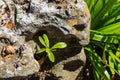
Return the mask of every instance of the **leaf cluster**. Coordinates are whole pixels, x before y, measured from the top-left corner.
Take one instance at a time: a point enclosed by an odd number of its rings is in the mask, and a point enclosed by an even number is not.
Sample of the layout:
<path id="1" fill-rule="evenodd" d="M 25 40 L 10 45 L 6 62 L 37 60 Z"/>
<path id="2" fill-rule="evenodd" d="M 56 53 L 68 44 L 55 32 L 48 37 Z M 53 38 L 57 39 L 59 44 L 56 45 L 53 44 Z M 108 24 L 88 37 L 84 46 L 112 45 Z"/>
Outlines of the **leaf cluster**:
<path id="1" fill-rule="evenodd" d="M 67 47 L 67 44 L 64 42 L 59 42 L 55 44 L 51 47 L 50 46 L 49 40 L 47 35 L 45 34 L 43 34 L 43 37 L 39 36 L 39 40 L 40 42 L 44 47 L 45 48 L 41 48 L 35 53 L 37 54 L 41 53 L 46 52 L 48 57 L 51 62 L 55 62 L 55 57 L 53 53 L 53 51 L 56 51 L 56 49 L 61 49 Z"/>
<path id="2" fill-rule="evenodd" d="M 112 80 L 116 78 L 116 75 L 120 76 L 120 0 L 85 0 L 88 5 L 91 15 L 91 29 L 90 33 L 91 33 L 90 37 L 91 37 L 89 45 L 85 47 L 86 53 L 88 59 L 91 63 L 93 67 L 93 71 L 94 79 L 97 80 Z"/>

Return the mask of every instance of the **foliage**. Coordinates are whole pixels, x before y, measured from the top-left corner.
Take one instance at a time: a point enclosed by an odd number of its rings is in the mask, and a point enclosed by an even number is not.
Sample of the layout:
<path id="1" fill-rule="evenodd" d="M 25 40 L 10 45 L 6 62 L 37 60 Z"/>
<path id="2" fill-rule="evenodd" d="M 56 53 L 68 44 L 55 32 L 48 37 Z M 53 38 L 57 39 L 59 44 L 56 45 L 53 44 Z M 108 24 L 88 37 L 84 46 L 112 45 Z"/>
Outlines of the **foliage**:
<path id="1" fill-rule="evenodd" d="M 91 63 L 93 67 L 93 71 L 94 79 L 97 80 L 112 80 L 114 79 L 116 75 L 120 76 L 120 0 L 85 0 L 88 5 L 91 15 L 91 35 L 90 43 L 89 45 L 85 47 L 86 53 L 88 59 Z"/>
<path id="2" fill-rule="evenodd" d="M 57 51 L 55 50 L 59 48 L 60 49 L 67 47 L 66 46 L 68 45 L 64 42 L 59 42 L 55 44 L 50 48 L 50 45 L 48 37 L 46 34 L 43 34 L 43 39 L 40 35 L 39 38 L 40 43 L 46 48 L 41 48 L 35 53 L 37 54 L 41 53 L 46 52 L 48 57 L 51 62 L 55 62 L 55 57 L 54 56 L 53 51 Z"/>

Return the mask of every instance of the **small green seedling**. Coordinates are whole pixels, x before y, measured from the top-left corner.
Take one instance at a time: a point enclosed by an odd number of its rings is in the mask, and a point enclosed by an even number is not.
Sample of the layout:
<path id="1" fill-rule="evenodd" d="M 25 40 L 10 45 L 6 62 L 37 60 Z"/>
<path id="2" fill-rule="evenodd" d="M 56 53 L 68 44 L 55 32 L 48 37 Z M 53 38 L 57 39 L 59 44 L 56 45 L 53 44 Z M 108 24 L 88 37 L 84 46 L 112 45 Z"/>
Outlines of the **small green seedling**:
<path id="1" fill-rule="evenodd" d="M 53 53 L 54 50 L 55 52 L 57 48 L 60 49 L 67 47 L 67 44 L 64 42 L 59 42 L 55 44 L 51 47 L 50 46 L 49 40 L 47 35 L 45 34 L 43 34 L 43 38 L 39 36 L 39 39 L 40 43 L 46 48 L 41 48 L 35 53 L 37 54 L 41 53 L 46 52 L 48 57 L 51 62 L 55 62 L 55 57 Z"/>

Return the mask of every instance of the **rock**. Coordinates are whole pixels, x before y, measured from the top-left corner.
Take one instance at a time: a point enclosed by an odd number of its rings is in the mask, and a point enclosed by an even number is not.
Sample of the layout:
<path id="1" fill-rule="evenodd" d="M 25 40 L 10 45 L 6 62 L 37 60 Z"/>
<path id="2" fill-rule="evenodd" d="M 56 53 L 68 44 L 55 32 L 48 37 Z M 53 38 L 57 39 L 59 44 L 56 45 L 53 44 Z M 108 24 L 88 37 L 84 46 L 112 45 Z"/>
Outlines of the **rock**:
<path id="1" fill-rule="evenodd" d="M 39 71 L 40 68 L 38 63 L 34 58 L 33 49 L 32 51 L 31 46 L 26 43 L 25 42 L 22 38 L 22 37 L 19 36 L 14 33 L 10 30 L 6 28 L 2 27 L 0 27 L 0 36 L 1 34 L 0 39 L 0 80 L 2 79 L 3 80 L 20 80 Z M 3 49 L 4 48 L 6 49 Z"/>
<path id="2" fill-rule="evenodd" d="M 2 70 L 1 73 L 5 72 L 8 73 L 5 71 L 9 70 L 8 66 L 12 66 L 10 69 L 12 70 L 12 74 L 11 72 L 6 75 L 1 74 L 0 77 L 3 78 L 11 78 L 15 77 L 26 76 L 25 77 L 29 75 L 39 71 L 40 67 L 41 72 L 46 70 L 48 71 L 56 77 L 62 77 L 59 79 L 64 80 L 73 80 L 77 79 L 80 74 L 82 74 L 82 71 L 85 64 L 86 58 L 84 52 L 83 46 L 87 45 L 89 43 L 90 23 L 90 14 L 88 8 L 86 4 L 83 0 L 0 0 L 0 4 L 1 8 L 0 9 L 1 13 L 0 14 L 0 36 L 1 46 L 0 47 L 1 53 L 3 49 L 3 46 L 12 46 L 15 51 L 15 54 L 6 55 L 5 53 L 2 53 L 1 58 L 0 62 L 4 57 L 5 59 L 8 55 L 9 60 L 5 60 L 7 61 L 11 60 L 11 64 L 7 64 L 9 65 L 4 67 L 6 68 Z M 54 53 L 56 59 L 56 63 L 50 63 L 47 59 L 42 65 L 41 63 L 39 67 L 37 62 L 35 61 L 33 56 L 37 49 L 38 44 L 40 47 L 41 45 L 38 39 L 38 36 L 42 36 L 43 34 L 47 34 L 50 40 L 50 44 L 51 46 L 60 41 L 63 41 L 67 43 L 68 47 L 64 49 L 58 51 Z M 18 67 L 18 71 L 16 68 L 14 69 L 13 63 L 17 64 L 17 66 L 21 66 L 24 68 Z M 37 59 L 41 59 L 41 55 L 34 55 L 38 57 Z M 72 68 L 71 65 L 75 65 L 75 69 Z M 50 66 L 44 68 L 41 66 L 47 66 L 45 65 Z M 69 77 L 62 74 L 71 75 Z M 1 64 L 6 64 L 6 63 L 2 61 Z M 3 67 L 4 66 L 0 66 L 2 69 Z M 31 64 L 28 62 L 32 62 Z M 21 56 L 23 57 L 18 57 Z M 49 80 L 50 76 L 48 79 Z"/>
<path id="3" fill-rule="evenodd" d="M 82 78 L 81 74 L 82 75 L 83 74 L 82 71 L 85 64 L 86 58 L 84 52 L 84 51 L 82 48 L 81 50 L 78 54 L 77 52 L 76 55 L 69 58 L 66 58 L 66 60 L 64 60 L 58 63 L 53 67 L 52 66 L 52 70 L 51 70 L 54 75 L 59 78 L 61 79 L 59 80 L 81 80 Z M 73 53 L 68 53 L 71 54 Z"/>
<path id="4" fill-rule="evenodd" d="M 58 28 L 59 29 L 65 34 L 72 34 L 79 38 L 79 41 L 82 46 L 87 45 L 89 43 L 89 39 L 90 21 L 90 14 L 88 9 L 87 6 L 83 0 L 64 0 L 61 4 L 59 1 L 53 0 L 52 1 L 46 0 L 31 0 L 31 3 L 28 2 L 30 5 L 27 6 L 29 10 L 30 11 L 26 11 L 26 13 L 24 13 L 24 9 L 21 8 L 24 7 L 25 4 L 21 4 L 17 5 L 16 6 L 18 12 L 16 20 L 18 25 L 18 22 L 22 28 L 21 31 L 26 31 L 30 32 L 34 34 L 40 28 L 44 26 L 51 26 L 51 25 Z M 27 27 L 22 27 L 22 26 L 26 26 Z M 17 28 L 19 28 L 18 26 Z"/>
<path id="5" fill-rule="evenodd" d="M 41 67 L 41 70 L 47 71 L 51 73 L 52 74 L 48 74 L 51 76 L 47 76 L 45 80 L 77 80 L 82 79 L 82 73 L 83 75 L 82 71 L 86 61 L 86 57 L 84 52 L 84 48 L 82 48 L 82 47 L 79 43 L 78 39 L 73 35 L 65 35 L 60 31 L 55 28 L 56 29 L 52 28 L 45 28 L 46 31 L 49 36 L 49 38 L 52 44 L 50 44 L 51 46 L 58 42 L 62 41 L 67 43 L 67 47 L 65 49 L 57 50 L 55 51 L 57 52 L 53 52 L 55 56 L 55 62 L 53 63 L 50 62 L 48 58 L 46 60 Z M 41 33 L 41 30 L 45 30 L 44 29 L 43 27 L 40 31 Z M 60 37 L 57 37 L 58 36 Z"/>

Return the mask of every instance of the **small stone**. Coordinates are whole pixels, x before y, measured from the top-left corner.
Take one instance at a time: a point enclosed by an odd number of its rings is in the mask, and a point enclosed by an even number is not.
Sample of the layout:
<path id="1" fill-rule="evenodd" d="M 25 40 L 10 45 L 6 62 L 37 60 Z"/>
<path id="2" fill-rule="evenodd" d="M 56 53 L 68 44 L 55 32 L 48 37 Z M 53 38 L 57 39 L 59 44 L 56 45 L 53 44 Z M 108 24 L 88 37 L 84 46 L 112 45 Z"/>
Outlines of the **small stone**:
<path id="1" fill-rule="evenodd" d="M 15 49 L 11 46 L 5 46 L 5 51 L 4 51 L 7 55 L 11 54 L 14 54 L 15 53 Z"/>

